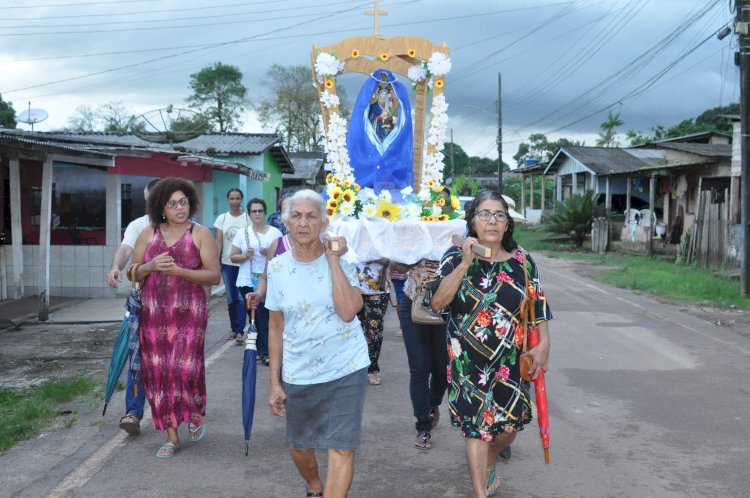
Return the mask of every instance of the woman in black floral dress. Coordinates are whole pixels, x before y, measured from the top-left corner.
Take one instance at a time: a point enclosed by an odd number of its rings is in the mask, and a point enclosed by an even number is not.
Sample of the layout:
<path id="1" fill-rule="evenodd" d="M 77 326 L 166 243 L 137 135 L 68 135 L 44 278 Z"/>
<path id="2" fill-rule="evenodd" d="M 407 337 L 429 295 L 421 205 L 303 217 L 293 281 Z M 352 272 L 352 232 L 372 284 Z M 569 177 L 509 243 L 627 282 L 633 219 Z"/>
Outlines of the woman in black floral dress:
<path id="1" fill-rule="evenodd" d="M 495 462 L 499 453 L 512 442 L 516 434 L 531 418 L 528 384 L 521 380 L 519 365 L 523 335 L 519 313 L 522 300 L 527 296 L 535 298 L 536 318 L 540 334 L 540 344 L 528 350 L 534 362 L 531 373 L 534 378 L 547 367 L 549 352 L 547 321 L 552 317 L 539 283 L 537 267 L 533 260 L 513 239 L 514 222 L 509 213 L 508 204 L 498 192 L 486 191 L 478 194 L 466 215 L 468 236 L 462 247 L 452 246 L 443 256 L 436 279 L 432 284 L 431 306 L 435 309 L 445 308 L 450 312 L 447 327 L 449 364 L 448 368 L 449 406 L 452 424 L 460 428 L 466 440 L 466 454 L 471 477 L 474 497 L 493 496 L 499 486 L 500 479 L 495 474 Z M 491 248 L 491 256 L 485 259 L 473 256 L 471 248 L 475 242 Z M 528 271 L 528 289 L 523 264 Z"/>

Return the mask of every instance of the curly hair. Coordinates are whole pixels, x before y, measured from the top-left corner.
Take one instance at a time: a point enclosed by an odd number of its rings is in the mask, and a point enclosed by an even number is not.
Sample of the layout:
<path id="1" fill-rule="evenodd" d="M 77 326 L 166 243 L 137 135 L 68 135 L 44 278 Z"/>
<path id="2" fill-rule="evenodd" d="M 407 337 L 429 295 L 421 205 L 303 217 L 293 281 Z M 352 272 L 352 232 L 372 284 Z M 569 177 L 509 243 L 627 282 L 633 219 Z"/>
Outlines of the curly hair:
<path id="1" fill-rule="evenodd" d="M 195 188 L 192 183 L 181 178 L 170 177 L 162 179 L 151 188 L 147 202 L 147 213 L 152 224 L 155 225 L 163 222 L 163 214 L 167 203 L 174 192 L 182 190 L 189 202 L 189 213 L 188 217 L 192 218 L 196 211 L 199 204 L 198 196 Z"/>
<path id="2" fill-rule="evenodd" d="M 477 207 L 483 202 L 489 200 L 500 201 L 507 213 L 509 209 L 508 203 L 499 192 L 491 190 L 485 190 L 479 192 L 469 204 L 465 217 L 467 229 L 467 235 L 473 237 L 477 237 L 475 222 Z M 507 218 L 507 229 L 503 236 L 501 243 L 504 250 L 508 252 L 515 250 L 518 246 L 517 242 L 513 238 L 513 234 L 515 222 L 508 213 Z"/>

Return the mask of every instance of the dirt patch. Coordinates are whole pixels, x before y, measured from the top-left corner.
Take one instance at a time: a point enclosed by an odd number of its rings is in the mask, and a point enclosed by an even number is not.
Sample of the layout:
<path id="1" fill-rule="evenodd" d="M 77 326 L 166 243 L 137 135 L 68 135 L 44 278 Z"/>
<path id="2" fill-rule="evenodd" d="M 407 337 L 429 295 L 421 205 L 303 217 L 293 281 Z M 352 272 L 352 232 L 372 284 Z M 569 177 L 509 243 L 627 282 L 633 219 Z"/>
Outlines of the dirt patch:
<path id="1" fill-rule="evenodd" d="M 104 381 L 119 325 L 80 325 L 26 324 L 14 330 L 6 330 L 0 336 L 1 349 L 0 358 L 0 388 L 20 388 L 38 385 L 46 381 L 79 375 L 84 375 Z"/>

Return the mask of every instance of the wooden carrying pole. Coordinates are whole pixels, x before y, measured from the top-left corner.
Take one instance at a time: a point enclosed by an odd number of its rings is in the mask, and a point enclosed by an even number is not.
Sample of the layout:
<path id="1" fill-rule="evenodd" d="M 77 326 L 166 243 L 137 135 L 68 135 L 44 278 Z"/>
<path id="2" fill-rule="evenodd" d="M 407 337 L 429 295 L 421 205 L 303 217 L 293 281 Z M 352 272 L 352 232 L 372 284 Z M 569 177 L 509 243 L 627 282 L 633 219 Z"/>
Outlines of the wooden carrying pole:
<path id="1" fill-rule="evenodd" d="M 478 243 L 472 244 L 472 252 L 478 256 L 486 258 L 491 258 L 491 250 L 489 247 L 482 245 Z M 455 245 L 462 246 L 465 240 L 465 237 L 455 234 L 452 237 L 452 243 Z"/>

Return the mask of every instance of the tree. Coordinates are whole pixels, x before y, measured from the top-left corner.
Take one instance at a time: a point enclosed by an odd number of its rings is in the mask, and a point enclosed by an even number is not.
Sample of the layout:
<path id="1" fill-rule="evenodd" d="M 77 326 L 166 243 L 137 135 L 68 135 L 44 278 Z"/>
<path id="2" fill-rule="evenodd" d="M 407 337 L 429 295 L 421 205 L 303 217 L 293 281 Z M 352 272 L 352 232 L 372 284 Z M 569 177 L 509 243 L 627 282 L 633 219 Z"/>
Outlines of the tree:
<path id="1" fill-rule="evenodd" d="M 268 70 L 263 83 L 270 87 L 272 98 L 261 100 L 256 106 L 259 118 L 267 127 L 273 129 L 282 136 L 286 149 L 290 151 L 323 151 L 324 138 L 321 125 L 321 112 L 318 92 L 313 84 L 310 68 L 304 65 L 288 66 L 274 64 Z M 339 109 L 342 115 L 347 116 L 346 93 L 341 85 L 336 90 L 340 101 Z"/>
<path id="2" fill-rule="evenodd" d="M 208 66 L 191 75 L 189 85 L 193 92 L 186 100 L 188 104 L 203 113 L 212 126 L 216 126 L 220 132 L 232 131 L 237 130 L 242 123 L 241 116 L 245 109 L 247 89 L 242 82 L 243 75 L 238 67 L 217 62 L 212 65 Z"/>
<path id="3" fill-rule="evenodd" d="M 587 235 L 591 232 L 594 210 L 596 206 L 594 194 L 592 190 L 588 190 L 582 195 L 573 195 L 561 203 L 556 203 L 556 208 L 554 213 L 548 216 L 548 222 L 546 229 L 553 232 L 571 236 L 574 245 L 578 248 L 582 247 Z"/>
<path id="4" fill-rule="evenodd" d="M 596 142 L 596 146 L 607 147 L 618 147 L 619 143 L 616 137 L 617 133 L 616 128 L 623 125 L 624 123 L 620 118 L 620 113 L 614 114 L 609 110 L 607 120 L 600 125 L 601 131 L 599 134 L 599 138 Z"/>
<path id="5" fill-rule="evenodd" d="M 548 163 L 558 149 L 562 147 L 584 146 L 586 142 L 564 138 L 550 142 L 545 134 L 537 133 L 529 136 L 529 143 L 522 142 L 513 158 L 516 162 L 518 167 L 524 167 L 528 159 L 536 160 L 542 164 Z"/>
<path id="6" fill-rule="evenodd" d="M 638 145 L 691 134 L 706 131 L 711 131 L 728 134 L 732 134 L 732 126 L 725 116 L 739 114 L 740 108 L 738 103 L 733 103 L 726 106 L 720 106 L 705 111 L 694 119 L 686 119 L 668 129 L 660 124 L 650 129 L 655 133 L 651 136 L 645 135 L 638 131 L 632 129 L 627 132 L 627 137 L 630 141 L 630 145 Z"/>
<path id="7" fill-rule="evenodd" d="M 95 110 L 89 106 L 83 105 L 77 107 L 74 115 L 68 118 L 68 126 L 64 129 L 67 131 L 82 133 L 90 133 L 96 131 L 97 123 L 97 115 Z"/>
<path id="8" fill-rule="evenodd" d="M 132 131 L 136 118 L 124 104 L 122 101 L 112 101 L 99 105 L 95 114 L 97 119 L 103 124 L 103 131 L 108 132 L 128 133 Z"/>
<path id="9" fill-rule="evenodd" d="M 16 118 L 16 114 L 12 103 L 8 101 L 4 101 L 0 93 L 0 128 L 16 128 L 17 123 Z"/>

